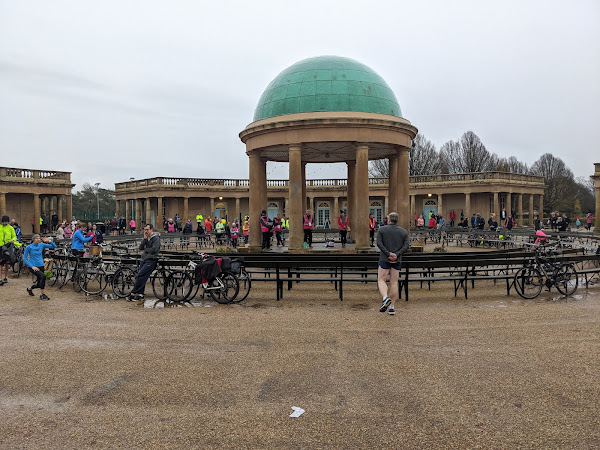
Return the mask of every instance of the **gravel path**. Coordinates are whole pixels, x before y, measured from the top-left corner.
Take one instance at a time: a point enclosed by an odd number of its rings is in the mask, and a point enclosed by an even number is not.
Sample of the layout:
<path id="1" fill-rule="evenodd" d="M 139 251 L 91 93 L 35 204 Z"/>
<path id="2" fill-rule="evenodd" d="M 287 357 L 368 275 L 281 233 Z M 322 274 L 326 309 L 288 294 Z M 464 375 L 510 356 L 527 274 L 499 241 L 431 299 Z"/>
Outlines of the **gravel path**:
<path id="1" fill-rule="evenodd" d="M 380 301 L 374 285 L 354 285 L 346 291 L 342 303 L 328 284 L 298 284 L 281 302 L 275 302 L 273 284 L 255 283 L 250 297 L 241 305 L 220 305 L 206 301 L 195 307 L 151 309 L 118 300 L 106 300 L 49 288 L 50 302 L 26 296 L 27 275 L 0 288 L 0 448 L 324 448 L 328 447 L 457 448 L 599 448 L 600 444 L 600 291 L 596 286 L 567 300 L 554 293 L 545 293 L 534 302 L 506 296 L 503 288 L 481 283 L 469 292 L 469 301 L 453 298 L 451 286 L 436 282 L 432 291 L 411 289 L 411 302 L 398 304 L 396 317 L 377 312 Z M 289 418 L 294 405 L 307 411 L 300 418 Z"/>

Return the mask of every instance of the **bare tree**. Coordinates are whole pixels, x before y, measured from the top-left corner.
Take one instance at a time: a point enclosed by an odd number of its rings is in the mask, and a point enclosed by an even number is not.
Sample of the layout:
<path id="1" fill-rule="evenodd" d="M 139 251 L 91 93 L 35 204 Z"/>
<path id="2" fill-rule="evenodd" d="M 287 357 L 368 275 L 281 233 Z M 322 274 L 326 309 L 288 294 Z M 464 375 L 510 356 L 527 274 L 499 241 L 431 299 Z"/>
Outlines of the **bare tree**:
<path id="1" fill-rule="evenodd" d="M 554 157 L 551 153 L 546 153 L 539 158 L 532 166 L 531 171 L 533 175 L 543 176 L 547 187 L 545 190 L 544 203 L 544 210 L 548 212 L 555 210 L 561 212 L 572 213 L 574 199 L 576 195 L 577 190 L 572 171 L 569 169 L 561 159 Z"/>
<path id="2" fill-rule="evenodd" d="M 418 133 L 413 141 L 413 145 L 410 151 L 409 162 L 410 176 L 436 174 L 441 173 L 442 166 L 439 154 L 436 150 L 435 145 L 422 134 Z"/>
<path id="3" fill-rule="evenodd" d="M 520 162 L 515 156 L 511 156 L 508 158 L 499 158 L 498 161 L 496 170 L 498 171 L 505 172 L 521 174 L 526 174 L 530 173 L 530 169 L 528 167 L 526 163 Z"/>
<path id="4" fill-rule="evenodd" d="M 370 161 L 369 166 L 369 175 L 372 177 L 378 177 L 387 178 L 389 175 L 389 160 L 386 158 L 381 159 Z"/>
<path id="5" fill-rule="evenodd" d="M 459 142 L 455 141 L 449 141 L 444 143 L 440 149 L 440 154 L 441 164 L 446 168 L 445 173 L 464 173 L 465 169 L 462 158 L 462 153 L 461 148 Z"/>
<path id="6" fill-rule="evenodd" d="M 494 154 L 490 153 L 477 135 L 471 131 L 467 131 L 461 137 L 459 141 L 448 141 L 440 148 L 441 162 L 447 169 L 447 173 L 464 173 L 493 171 L 497 170 L 498 162 L 498 157 Z"/>
<path id="7" fill-rule="evenodd" d="M 434 144 L 423 135 L 418 133 L 413 140 L 413 144 L 409 153 L 409 172 L 410 176 L 417 175 L 425 175 L 441 173 L 443 166 Z M 386 157 L 385 159 L 371 161 L 369 170 L 370 176 L 377 177 L 389 177 L 389 161 Z"/>

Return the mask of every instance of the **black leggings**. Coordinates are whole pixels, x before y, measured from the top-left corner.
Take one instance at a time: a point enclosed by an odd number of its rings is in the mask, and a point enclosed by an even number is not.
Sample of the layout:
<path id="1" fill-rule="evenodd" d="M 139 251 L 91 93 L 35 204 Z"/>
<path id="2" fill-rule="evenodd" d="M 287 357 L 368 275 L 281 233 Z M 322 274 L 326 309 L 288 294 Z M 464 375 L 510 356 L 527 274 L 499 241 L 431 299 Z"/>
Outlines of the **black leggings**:
<path id="1" fill-rule="evenodd" d="M 340 237 L 341 243 L 342 245 L 346 245 L 347 241 L 347 230 L 340 230 L 339 233 L 340 233 Z"/>
<path id="2" fill-rule="evenodd" d="M 39 266 L 41 267 L 37 267 L 39 271 L 34 271 L 32 267 L 30 270 L 36 277 L 37 278 L 35 283 L 31 286 L 31 289 L 39 288 L 43 290 L 45 289 L 46 277 L 45 273 L 44 272 L 44 266 Z"/>

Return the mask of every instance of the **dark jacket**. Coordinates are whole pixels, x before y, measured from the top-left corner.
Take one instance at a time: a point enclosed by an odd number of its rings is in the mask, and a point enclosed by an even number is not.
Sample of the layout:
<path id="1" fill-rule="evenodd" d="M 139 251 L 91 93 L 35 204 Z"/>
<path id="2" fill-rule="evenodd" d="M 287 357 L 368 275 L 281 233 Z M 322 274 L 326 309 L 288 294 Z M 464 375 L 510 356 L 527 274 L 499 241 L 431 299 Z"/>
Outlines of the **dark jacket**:
<path id="1" fill-rule="evenodd" d="M 141 262 L 152 261 L 157 261 L 159 253 L 160 247 L 160 236 L 155 232 L 150 239 L 143 239 L 140 245 L 139 249 L 143 251 L 141 258 Z"/>
<path id="2" fill-rule="evenodd" d="M 409 237 L 407 231 L 403 228 L 395 224 L 389 224 L 380 228 L 377 234 L 377 245 L 380 250 L 380 256 L 379 261 L 388 261 L 389 254 L 394 252 L 397 256 L 397 262 L 401 264 L 401 256 L 408 249 L 409 243 Z"/>

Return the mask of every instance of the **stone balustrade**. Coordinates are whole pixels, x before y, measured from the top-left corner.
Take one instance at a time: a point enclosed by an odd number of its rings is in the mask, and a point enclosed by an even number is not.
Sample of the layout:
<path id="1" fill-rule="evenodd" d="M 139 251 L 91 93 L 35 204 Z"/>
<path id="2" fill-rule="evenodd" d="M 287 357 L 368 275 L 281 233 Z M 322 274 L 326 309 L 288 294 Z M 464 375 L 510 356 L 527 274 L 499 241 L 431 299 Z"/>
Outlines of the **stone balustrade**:
<path id="1" fill-rule="evenodd" d="M 62 182 L 70 184 L 71 179 L 70 176 L 70 172 L 48 171 L 17 168 L 0 167 L 0 180 L 6 182 L 50 182 L 54 183 L 58 182 Z"/>
<path id="2" fill-rule="evenodd" d="M 543 177 L 536 176 L 501 172 L 482 172 L 480 173 L 446 174 L 411 176 L 410 183 L 414 188 L 421 184 L 446 184 L 476 182 L 486 181 L 491 182 L 520 182 L 544 185 Z M 248 187 L 249 179 L 179 178 L 158 177 L 149 179 L 135 180 L 115 184 L 116 192 L 125 191 L 133 188 L 154 187 L 162 186 L 166 187 L 175 186 L 192 188 L 203 188 L 210 187 L 229 188 Z M 308 187 L 324 187 L 347 186 L 347 179 L 309 179 L 305 181 Z M 267 180 L 267 188 L 288 188 L 288 180 Z M 388 177 L 369 177 L 369 186 L 386 186 L 388 182 Z"/>

